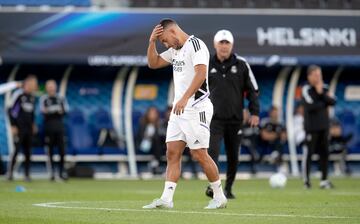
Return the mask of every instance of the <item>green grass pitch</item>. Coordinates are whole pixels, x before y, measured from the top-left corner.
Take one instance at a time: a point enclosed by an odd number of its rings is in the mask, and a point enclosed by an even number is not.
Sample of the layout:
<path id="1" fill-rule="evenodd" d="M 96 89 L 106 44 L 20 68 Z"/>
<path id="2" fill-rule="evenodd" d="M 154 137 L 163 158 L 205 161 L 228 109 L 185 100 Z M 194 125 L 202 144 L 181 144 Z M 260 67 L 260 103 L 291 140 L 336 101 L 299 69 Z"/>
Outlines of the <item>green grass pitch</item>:
<path id="1" fill-rule="evenodd" d="M 238 199 L 229 201 L 227 209 L 209 211 L 203 209 L 209 200 L 204 194 L 207 181 L 189 180 L 180 180 L 177 187 L 174 200 L 174 210 L 143 210 L 141 207 L 160 195 L 163 188 L 163 181 L 159 180 L 146 181 L 132 180 L 114 180 L 104 181 L 72 179 L 66 183 L 54 183 L 44 180 L 36 180 L 30 183 L 25 183 L 21 181 L 9 182 L 0 179 L 0 224 L 14 224 L 19 223 L 34 224 L 44 223 L 49 224 L 56 223 L 60 224 L 73 223 L 79 224 L 86 223 L 98 224 L 103 223 L 179 224 L 192 223 L 196 224 L 227 223 L 235 224 L 256 223 L 273 223 L 277 224 L 284 223 L 327 223 L 360 223 L 360 179 L 333 179 L 336 189 L 330 190 L 319 190 L 318 181 L 314 181 L 312 190 L 304 190 L 301 181 L 297 179 L 290 179 L 285 189 L 271 189 L 266 179 L 239 180 L 235 183 L 234 192 Z M 14 192 L 17 185 L 25 186 L 27 192 Z"/>

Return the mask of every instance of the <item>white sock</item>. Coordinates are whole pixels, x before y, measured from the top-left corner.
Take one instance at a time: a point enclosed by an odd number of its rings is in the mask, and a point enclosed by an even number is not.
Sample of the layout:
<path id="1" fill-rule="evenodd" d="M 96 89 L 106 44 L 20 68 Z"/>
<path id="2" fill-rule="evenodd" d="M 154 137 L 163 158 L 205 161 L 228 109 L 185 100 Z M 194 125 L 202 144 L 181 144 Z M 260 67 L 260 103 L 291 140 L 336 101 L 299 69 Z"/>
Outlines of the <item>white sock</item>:
<path id="1" fill-rule="evenodd" d="M 176 187 L 177 184 L 174 182 L 169 181 L 165 181 L 165 184 L 164 189 L 162 194 L 161 199 L 167 202 L 169 202 L 173 201 L 173 197 Z"/>
<path id="2" fill-rule="evenodd" d="M 214 182 L 210 182 L 210 185 L 213 190 L 213 199 L 220 200 L 222 200 L 226 199 L 225 195 L 224 195 L 221 183 L 221 180 L 220 179 Z"/>

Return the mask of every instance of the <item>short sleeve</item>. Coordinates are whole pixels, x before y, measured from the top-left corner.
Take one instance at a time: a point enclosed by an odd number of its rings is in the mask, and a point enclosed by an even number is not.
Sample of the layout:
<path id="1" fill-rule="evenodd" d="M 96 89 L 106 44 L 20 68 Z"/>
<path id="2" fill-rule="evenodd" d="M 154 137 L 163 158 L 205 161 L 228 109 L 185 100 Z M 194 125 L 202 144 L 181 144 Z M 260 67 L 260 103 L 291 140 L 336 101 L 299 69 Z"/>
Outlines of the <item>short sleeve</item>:
<path id="1" fill-rule="evenodd" d="M 192 61 L 194 66 L 197 65 L 201 64 L 208 65 L 209 63 L 209 52 L 206 46 L 203 42 L 196 38 L 194 38 L 190 40 L 193 48 L 192 55 Z"/>
<path id="2" fill-rule="evenodd" d="M 172 62 L 172 48 L 169 48 L 169 49 L 161 53 L 160 56 L 162 58 L 166 61 L 170 63 Z"/>
<path id="3" fill-rule="evenodd" d="M 17 88 L 17 82 L 13 81 L 14 82 L 3 83 L 5 84 L 0 84 L 0 94 L 3 94 L 16 88 Z"/>

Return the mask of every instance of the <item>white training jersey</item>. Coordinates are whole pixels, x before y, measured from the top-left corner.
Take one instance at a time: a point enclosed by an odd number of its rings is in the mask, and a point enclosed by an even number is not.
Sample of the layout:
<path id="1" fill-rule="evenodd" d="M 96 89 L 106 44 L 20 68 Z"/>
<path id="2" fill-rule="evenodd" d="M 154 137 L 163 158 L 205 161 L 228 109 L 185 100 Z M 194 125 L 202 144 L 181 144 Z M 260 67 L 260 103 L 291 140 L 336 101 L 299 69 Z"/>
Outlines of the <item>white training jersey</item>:
<path id="1" fill-rule="evenodd" d="M 178 50 L 171 48 L 164 52 L 159 55 L 166 61 L 172 64 L 173 68 L 173 74 L 175 93 L 174 100 L 173 104 L 175 104 L 184 94 L 190 86 L 194 78 L 195 74 L 195 70 L 194 66 L 201 64 L 206 65 L 207 69 L 206 75 L 206 79 L 198 91 L 189 99 L 187 103 L 186 108 L 190 108 L 200 103 L 208 100 L 209 93 L 208 82 L 209 54 L 208 48 L 203 41 L 197 38 L 192 35 L 187 39 L 182 48 Z"/>
<path id="2" fill-rule="evenodd" d="M 0 84 L 0 94 L 3 94 L 17 88 L 17 82 L 13 81 L 12 82 L 8 82 L 6 83 Z"/>

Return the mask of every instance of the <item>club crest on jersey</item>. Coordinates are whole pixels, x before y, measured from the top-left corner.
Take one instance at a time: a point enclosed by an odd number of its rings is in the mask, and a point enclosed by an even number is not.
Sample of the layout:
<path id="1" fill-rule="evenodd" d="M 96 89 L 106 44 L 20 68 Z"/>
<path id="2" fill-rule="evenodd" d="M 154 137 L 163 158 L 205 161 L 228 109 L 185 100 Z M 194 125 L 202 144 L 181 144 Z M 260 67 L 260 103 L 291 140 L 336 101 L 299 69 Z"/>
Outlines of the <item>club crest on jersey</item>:
<path id="1" fill-rule="evenodd" d="M 234 64 L 231 68 L 231 72 L 233 73 L 237 73 L 237 68 Z"/>
<path id="2" fill-rule="evenodd" d="M 210 73 L 216 73 L 218 71 L 214 68 L 213 67 L 210 71 Z"/>

